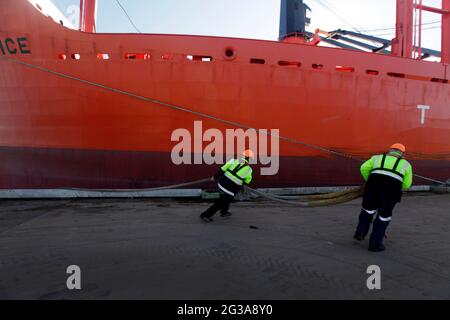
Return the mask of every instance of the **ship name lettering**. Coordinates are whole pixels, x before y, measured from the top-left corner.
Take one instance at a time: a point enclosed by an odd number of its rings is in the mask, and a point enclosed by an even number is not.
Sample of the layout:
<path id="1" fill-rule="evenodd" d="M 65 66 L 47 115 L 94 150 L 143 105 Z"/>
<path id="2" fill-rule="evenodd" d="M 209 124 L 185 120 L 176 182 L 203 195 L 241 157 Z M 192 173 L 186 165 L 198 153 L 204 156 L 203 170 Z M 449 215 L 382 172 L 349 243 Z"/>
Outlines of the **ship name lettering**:
<path id="1" fill-rule="evenodd" d="M 29 48 L 29 42 L 28 38 L 24 37 L 20 37 L 18 38 L 6 38 L 0 39 L 0 54 L 3 55 L 29 54 L 32 52 Z"/>

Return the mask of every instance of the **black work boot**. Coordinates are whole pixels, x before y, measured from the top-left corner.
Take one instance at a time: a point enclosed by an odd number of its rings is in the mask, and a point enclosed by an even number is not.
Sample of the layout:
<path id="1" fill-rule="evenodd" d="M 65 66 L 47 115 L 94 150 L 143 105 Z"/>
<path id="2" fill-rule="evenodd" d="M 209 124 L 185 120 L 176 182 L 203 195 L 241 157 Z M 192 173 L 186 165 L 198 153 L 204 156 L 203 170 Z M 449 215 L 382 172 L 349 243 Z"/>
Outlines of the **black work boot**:
<path id="1" fill-rule="evenodd" d="M 369 250 L 373 252 L 385 251 L 385 247 L 383 244 L 383 238 L 384 240 L 386 230 L 390 222 L 388 221 L 382 221 L 379 216 L 375 219 L 373 226 L 373 229 L 371 235 L 369 245 Z"/>
<path id="2" fill-rule="evenodd" d="M 385 250 L 386 249 L 384 245 L 382 244 L 381 244 L 377 246 L 369 246 L 368 250 L 372 252 L 380 252 Z"/>
<path id="3" fill-rule="evenodd" d="M 203 212 L 200 216 L 200 217 L 203 221 L 208 223 L 213 222 L 213 220 L 210 216 L 208 209 L 207 211 Z"/>
<path id="4" fill-rule="evenodd" d="M 213 219 L 212 218 L 201 215 L 200 217 L 204 222 L 208 223 L 213 222 Z"/>
<path id="5" fill-rule="evenodd" d="M 224 212 L 226 213 L 221 213 L 221 217 L 225 217 L 223 218 L 227 217 L 231 217 L 232 215 L 232 213 L 230 212 Z"/>
<path id="6" fill-rule="evenodd" d="M 366 238 L 365 237 L 361 235 L 356 234 L 353 236 L 356 240 L 361 241 L 362 241 Z"/>

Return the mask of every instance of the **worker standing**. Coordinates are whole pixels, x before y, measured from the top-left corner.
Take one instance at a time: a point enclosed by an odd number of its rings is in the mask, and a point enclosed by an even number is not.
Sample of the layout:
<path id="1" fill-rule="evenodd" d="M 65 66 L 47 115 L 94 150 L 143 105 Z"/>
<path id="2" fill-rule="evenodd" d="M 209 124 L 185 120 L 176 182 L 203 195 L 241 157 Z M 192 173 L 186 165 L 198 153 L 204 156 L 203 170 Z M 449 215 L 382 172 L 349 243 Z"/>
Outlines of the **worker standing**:
<path id="1" fill-rule="evenodd" d="M 200 216 L 203 221 L 208 222 L 213 222 L 212 216 L 220 209 L 222 217 L 228 217 L 232 215 L 228 210 L 230 204 L 233 200 L 235 196 L 240 190 L 244 184 L 248 185 L 252 180 L 252 169 L 249 164 L 250 159 L 254 159 L 254 153 L 250 150 L 244 150 L 242 160 L 232 159 L 222 166 L 214 177 L 214 180 L 218 181 L 218 186 L 220 195 L 213 205 Z"/>
<path id="2" fill-rule="evenodd" d="M 397 143 L 392 145 L 388 153 L 374 156 L 362 164 L 360 170 L 363 177 L 367 181 L 362 203 L 362 209 L 359 218 L 359 223 L 355 233 L 354 238 L 360 241 L 364 239 L 368 233 L 372 222 L 374 219 L 372 232 L 370 237 L 369 250 L 375 252 L 386 250 L 383 241 L 386 230 L 391 220 L 393 210 L 395 206 L 401 199 L 402 193 L 402 189 L 409 189 L 412 184 L 412 168 L 409 162 L 403 159 L 406 149 L 403 144 Z"/>

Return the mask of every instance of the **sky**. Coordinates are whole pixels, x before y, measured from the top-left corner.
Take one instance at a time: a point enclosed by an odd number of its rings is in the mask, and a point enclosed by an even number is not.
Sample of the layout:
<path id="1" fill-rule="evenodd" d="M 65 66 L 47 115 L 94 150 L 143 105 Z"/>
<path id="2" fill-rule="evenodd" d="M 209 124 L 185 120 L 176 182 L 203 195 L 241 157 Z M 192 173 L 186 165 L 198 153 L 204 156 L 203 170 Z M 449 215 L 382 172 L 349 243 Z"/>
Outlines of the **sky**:
<path id="1" fill-rule="evenodd" d="M 137 28 L 132 25 L 116 0 L 98 0 L 97 32 L 120 33 L 138 32 L 147 33 L 180 34 L 209 35 L 270 40 L 277 40 L 279 31 L 280 0 L 119 0 Z M 305 0 L 306 4 L 312 8 L 312 23 L 307 30 L 313 31 L 317 28 L 328 31 L 339 29 L 357 31 L 390 39 L 394 37 L 395 17 L 395 0 Z M 440 16 L 424 12 L 423 17 L 423 47 L 440 50 Z M 78 23 L 74 9 L 79 5 L 79 0 L 53 0 L 54 4 L 70 19 Z M 425 5 L 440 7 L 442 0 L 422 0 Z"/>

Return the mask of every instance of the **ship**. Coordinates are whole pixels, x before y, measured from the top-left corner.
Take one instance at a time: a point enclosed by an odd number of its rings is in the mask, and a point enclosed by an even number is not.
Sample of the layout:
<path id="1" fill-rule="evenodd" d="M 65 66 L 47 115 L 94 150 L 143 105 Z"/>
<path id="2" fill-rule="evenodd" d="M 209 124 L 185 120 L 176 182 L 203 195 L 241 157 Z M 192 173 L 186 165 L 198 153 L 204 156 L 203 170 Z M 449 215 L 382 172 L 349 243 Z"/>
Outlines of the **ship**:
<path id="1" fill-rule="evenodd" d="M 171 157 L 175 143 L 171 138 L 174 131 L 181 128 L 193 129 L 195 123 L 201 121 L 203 130 L 215 129 L 221 132 L 238 128 L 279 129 L 279 171 L 273 175 L 262 175 L 255 169 L 253 186 L 261 187 L 336 186 L 360 185 L 363 181 L 358 172 L 361 161 L 377 153 L 385 152 L 392 143 L 401 142 L 407 146 L 407 157 L 417 174 L 430 179 L 416 178 L 415 184 L 427 184 L 450 179 L 450 0 L 443 0 L 441 8 L 425 6 L 421 1 L 397 0 L 397 20 L 396 37 L 388 43 L 392 50 L 386 52 L 387 45 L 372 51 L 318 45 L 325 39 L 318 31 L 312 35 L 298 29 L 298 15 L 292 14 L 292 6 L 303 12 L 303 1 L 282 1 L 282 36 L 276 41 L 211 36 L 131 33 L 127 34 L 96 33 L 96 0 L 82 0 L 80 29 L 69 28 L 66 21 L 48 15 L 38 0 L 0 0 L 0 190 L 77 188 L 98 189 L 139 189 L 172 185 L 213 175 L 219 166 L 207 164 L 175 164 Z M 424 51 L 416 44 L 413 19 L 417 11 L 430 11 L 442 16 L 442 48 L 439 61 L 426 61 Z"/>

